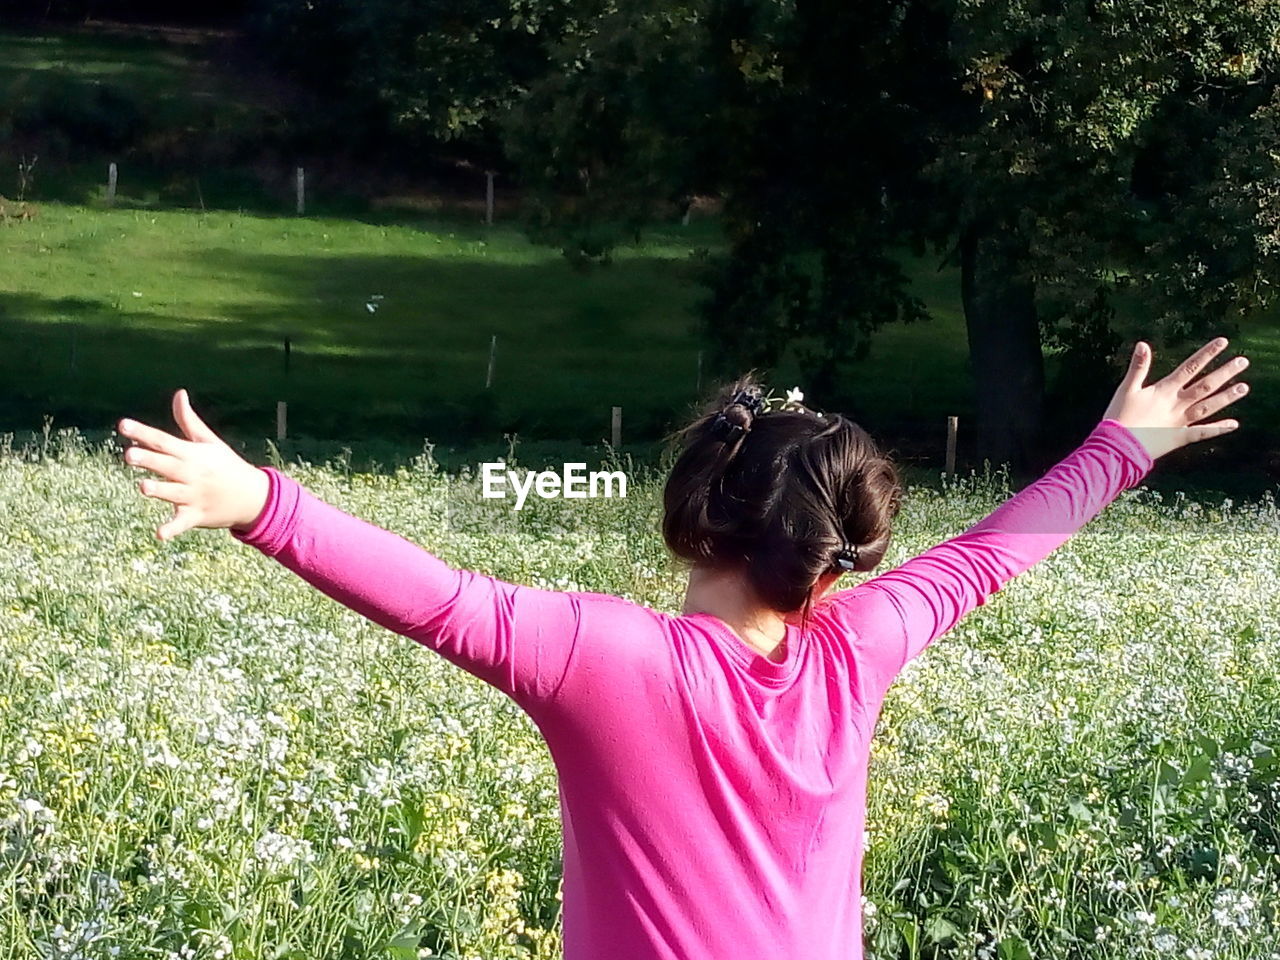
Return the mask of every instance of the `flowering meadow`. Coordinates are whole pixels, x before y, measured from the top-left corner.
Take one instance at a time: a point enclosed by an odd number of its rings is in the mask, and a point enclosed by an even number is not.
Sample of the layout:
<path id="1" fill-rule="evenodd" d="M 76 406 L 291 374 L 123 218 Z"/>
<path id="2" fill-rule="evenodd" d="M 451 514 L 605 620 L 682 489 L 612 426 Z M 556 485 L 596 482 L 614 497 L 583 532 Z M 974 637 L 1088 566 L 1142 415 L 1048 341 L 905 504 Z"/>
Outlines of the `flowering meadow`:
<path id="1" fill-rule="evenodd" d="M 112 442 L 97 447 L 66 431 L 0 455 L 0 960 L 143 958 L 166 960 L 384 960 L 558 958 L 560 840 L 555 770 L 534 726 L 509 699 L 415 643 L 364 621 L 223 531 L 196 530 L 164 545 L 153 534 L 171 509 L 142 497 Z M 1271 960 L 1280 957 L 1280 520 L 1273 498 L 1209 506 L 1135 488 L 1041 565 L 1018 578 L 911 665 L 887 699 L 873 751 L 864 909 L 870 958 Z M 681 576 L 660 545 L 656 479 L 636 473 L 627 499 L 511 502 L 482 499 L 477 475 L 444 473 L 426 451 L 409 466 L 374 475 L 300 462 L 283 467 L 321 498 L 428 547 L 451 563 L 546 588 L 611 591 L 665 609 L 678 608 Z M 964 529 L 1009 495 L 1001 474 L 910 489 L 886 568 Z"/>

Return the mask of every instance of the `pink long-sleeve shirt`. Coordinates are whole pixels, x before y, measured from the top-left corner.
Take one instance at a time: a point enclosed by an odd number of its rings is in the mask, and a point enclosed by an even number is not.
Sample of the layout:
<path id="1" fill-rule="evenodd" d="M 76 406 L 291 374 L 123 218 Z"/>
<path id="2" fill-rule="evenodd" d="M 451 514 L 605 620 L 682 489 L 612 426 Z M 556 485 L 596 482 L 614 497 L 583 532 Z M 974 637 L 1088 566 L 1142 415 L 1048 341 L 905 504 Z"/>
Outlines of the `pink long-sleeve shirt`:
<path id="1" fill-rule="evenodd" d="M 784 661 L 774 661 L 753 650 L 713 615 L 669 615 L 609 595 L 543 591 L 452 568 L 411 542 L 323 503 L 291 479 L 269 468 L 269 499 L 252 528 L 232 534 L 277 560 L 331 597 L 389 629 L 413 638 L 511 697 L 538 725 L 558 770 L 564 847 L 563 922 L 565 960 L 735 960 L 742 955 L 832 960 L 860 960 L 863 954 L 860 897 L 869 741 L 887 689 L 905 664 L 1016 575 L 1040 561 L 1152 468 L 1151 457 L 1132 433 L 1114 420 L 1103 420 L 1075 451 L 976 525 L 898 567 L 817 603 L 808 628 L 787 627 Z"/>

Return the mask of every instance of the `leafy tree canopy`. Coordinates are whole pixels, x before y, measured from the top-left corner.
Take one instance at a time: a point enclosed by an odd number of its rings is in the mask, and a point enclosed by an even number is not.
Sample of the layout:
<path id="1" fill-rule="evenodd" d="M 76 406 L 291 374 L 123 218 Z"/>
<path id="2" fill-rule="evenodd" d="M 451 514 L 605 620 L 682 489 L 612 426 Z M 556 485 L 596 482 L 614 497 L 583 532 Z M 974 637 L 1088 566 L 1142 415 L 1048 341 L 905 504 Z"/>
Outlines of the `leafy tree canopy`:
<path id="1" fill-rule="evenodd" d="M 723 369 L 772 365 L 789 352 L 801 362 L 812 388 L 857 409 L 847 374 L 881 324 L 925 318 L 898 264 L 903 247 L 934 251 L 960 267 L 983 453 L 1026 465 L 1043 425 L 1044 347 L 1056 349 L 1083 410 L 1115 379 L 1109 361 L 1122 342 L 1116 310 L 1138 308 L 1151 320 L 1141 335 L 1166 341 L 1199 335 L 1266 305 L 1274 286 L 1280 221 L 1280 107 L 1274 79 L 1280 47 L 1280 0 L 773 0 L 269 0 L 259 21 L 320 78 L 415 141 L 460 140 L 489 162 L 515 165 L 530 195 L 533 232 L 583 264 L 599 261 L 648 223 L 673 216 L 696 193 L 722 197 L 728 254 L 708 262 L 705 331 Z"/>

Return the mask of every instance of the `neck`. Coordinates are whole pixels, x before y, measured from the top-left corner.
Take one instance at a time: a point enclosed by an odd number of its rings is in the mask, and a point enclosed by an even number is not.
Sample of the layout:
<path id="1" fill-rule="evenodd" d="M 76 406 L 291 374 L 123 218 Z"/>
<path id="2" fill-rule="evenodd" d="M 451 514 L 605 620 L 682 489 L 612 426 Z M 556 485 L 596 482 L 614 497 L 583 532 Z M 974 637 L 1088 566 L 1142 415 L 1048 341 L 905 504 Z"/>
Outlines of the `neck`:
<path id="1" fill-rule="evenodd" d="M 785 638 L 787 617 L 761 604 L 745 579 L 739 573 L 696 567 L 691 571 L 683 606 L 683 614 L 699 613 L 712 615 L 725 623 L 748 645 L 768 656 L 778 648 Z"/>

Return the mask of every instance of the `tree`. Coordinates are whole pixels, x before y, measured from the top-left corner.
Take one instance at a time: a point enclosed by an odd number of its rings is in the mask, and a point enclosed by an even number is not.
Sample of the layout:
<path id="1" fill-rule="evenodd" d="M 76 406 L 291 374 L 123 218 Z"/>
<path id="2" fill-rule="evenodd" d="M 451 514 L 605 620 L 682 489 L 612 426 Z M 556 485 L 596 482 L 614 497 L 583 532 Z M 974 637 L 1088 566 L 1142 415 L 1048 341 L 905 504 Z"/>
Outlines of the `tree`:
<path id="1" fill-rule="evenodd" d="M 689 0 L 681 3 L 620 1 L 562 42 L 507 124 L 507 146 L 540 194 L 540 229 L 579 259 L 601 259 L 622 234 L 609 221 L 634 230 L 694 188 L 724 194 L 729 254 L 713 268 L 705 320 L 708 338 L 733 362 L 769 365 L 793 349 L 817 389 L 833 393 L 849 360 L 865 354 L 871 332 L 882 323 L 923 316 L 896 263 L 900 245 L 931 246 L 958 264 L 975 381 L 980 454 L 1024 468 L 1037 458 L 1043 418 L 1045 346 L 1058 350 L 1070 390 L 1102 390 L 1115 373 L 1094 359 L 1118 348 L 1117 304 L 1143 304 L 1147 337 L 1176 339 L 1230 327 L 1230 320 L 1265 305 L 1277 271 L 1277 104 L 1274 75 L 1280 42 L 1280 4 L 1270 1 L 991 0 L 842 3 L 825 0 Z"/>
<path id="2" fill-rule="evenodd" d="M 888 246 L 901 231 L 885 195 L 900 185 L 902 171 L 920 167 L 914 140 L 892 134 L 916 122 L 900 99 L 881 97 L 878 78 L 902 27 L 895 22 L 896 3 L 870 1 L 852 18 L 836 4 L 801 6 L 767 0 L 691 0 L 682 3 L 620 2 L 557 50 L 556 67 L 541 77 L 519 103 L 506 128 L 506 145 L 536 197 L 536 235 L 559 243 L 578 262 L 606 258 L 612 246 L 699 191 L 723 194 L 729 253 L 707 271 L 711 295 L 704 317 L 706 339 L 724 365 L 772 365 L 788 349 L 801 359 L 813 388 L 831 395 L 850 359 L 864 355 L 873 329 L 894 319 L 911 320 L 924 316 Z"/>
<path id="3" fill-rule="evenodd" d="M 946 145 L 928 175 L 950 194 L 933 234 L 960 237 L 966 317 L 975 369 L 996 371 L 986 384 L 979 380 L 979 429 L 993 458 L 1025 462 L 1039 429 L 1040 338 L 1064 352 L 1064 393 L 1090 391 L 1094 407 L 1115 375 L 1089 358 L 1112 354 L 1121 343 L 1114 322 L 1118 295 L 1144 303 L 1150 334 L 1177 340 L 1231 327 L 1231 319 L 1266 304 L 1262 293 L 1275 274 L 1273 193 L 1277 178 L 1275 60 L 1280 28 L 1280 5 L 1211 2 L 1143 3 L 1082 0 L 1055 3 L 984 0 L 954 6 L 950 33 L 955 69 L 978 106 L 946 119 Z"/>
<path id="4" fill-rule="evenodd" d="M 548 67 L 547 45 L 572 33 L 583 16 L 591 18 L 593 3 L 570 0 L 262 0 L 253 19 L 255 31 L 283 63 L 319 90 L 361 130 L 380 126 L 393 132 L 403 144 L 416 148 L 452 141 L 483 162 L 495 164 L 503 160 L 495 123 Z"/>

